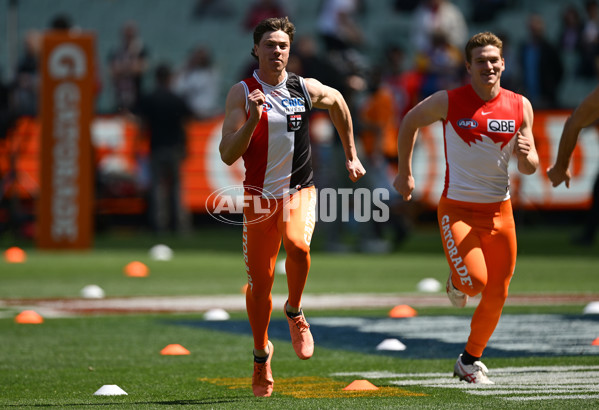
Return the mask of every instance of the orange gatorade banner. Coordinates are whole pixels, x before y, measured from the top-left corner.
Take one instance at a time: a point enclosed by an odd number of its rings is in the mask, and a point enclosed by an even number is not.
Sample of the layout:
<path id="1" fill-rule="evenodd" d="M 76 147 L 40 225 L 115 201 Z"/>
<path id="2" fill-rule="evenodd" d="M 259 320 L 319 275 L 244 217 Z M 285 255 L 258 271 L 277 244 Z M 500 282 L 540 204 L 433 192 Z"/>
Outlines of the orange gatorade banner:
<path id="1" fill-rule="evenodd" d="M 44 36 L 40 63 L 41 75 L 41 145 L 40 192 L 38 206 L 37 246 L 46 249 L 84 249 L 91 247 L 93 234 L 92 230 L 93 171 L 90 126 L 93 114 L 94 74 L 94 35 L 83 33 L 72 34 L 58 31 L 48 33 Z"/>

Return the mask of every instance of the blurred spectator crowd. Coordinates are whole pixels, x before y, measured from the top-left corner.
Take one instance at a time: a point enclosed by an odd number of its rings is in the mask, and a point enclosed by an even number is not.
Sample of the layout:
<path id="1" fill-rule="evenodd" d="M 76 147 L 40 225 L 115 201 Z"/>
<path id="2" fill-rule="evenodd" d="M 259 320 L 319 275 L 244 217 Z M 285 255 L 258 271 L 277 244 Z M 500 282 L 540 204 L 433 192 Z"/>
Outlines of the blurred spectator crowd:
<path id="1" fill-rule="evenodd" d="M 354 119 L 356 136 L 372 174 L 371 184 L 376 184 L 392 175 L 396 159 L 396 131 L 404 114 L 419 101 L 438 90 L 458 87 L 466 82 L 463 49 L 469 36 L 502 12 L 519 7 L 521 1 L 514 0 L 387 0 L 392 16 L 408 16 L 405 39 L 389 35 L 373 39 L 370 26 L 363 24 L 375 5 L 365 0 L 318 0 L 317 15 L 311 17 L 314 30 L 303 30 L 299 24 L 287 69 L 303 76 L 316 78 L 342 92 L 349 104 Z M 252 0 L 249 5 L 232 0 L 196 0 L 189 12 L 189 18 L 200 24 L 210 21 L 218 21 L 223 31 L 230 30 L 234 20 L 244 34 L 238 41 L 246 45 L 247 53 L 228 57 L 243 60 L 245 65 L 233 76 L 223 77 L 223 62 L 215 62 L 215 48 L 227 48 L 217 33 L 211 38 L 197 38 L 183 61 L 166 62 L 154 57 L 155 46 L 145 40 L 136 20 L 125 21 L 120 27 L 119 40 L 106 55 L 97 55 L 98 91 L 109 94 L 109 114 L 135 114 L 142 96 L 152 92 L 153 69 L 167 65 L 173 76 L 171 90 L 184 100 L 195 119 L 202 120 L 221 115 L 224 109 L 224 94 L 234 83 L 251 74 L 256 64 L 250 56 L 253 27 L 263 18 L 286 15 L 294 22 L 304 11 L 302 2 L 290 0 Z M 496 33 L 503 39 L 506 68 L 502 81 L 504 87 L 523 94 L 530 99 L 535 109 L 570 108 L 560 100 L 560 88 L 564 85 L 567 63 L 574 67 L 572 74 L 592 81 L 599 76 L 599 0 L 580 0 L 574 3 L 560 2 L 561 21 L 546 21 L 542 13 L 527 9 L 525 38 L 514 39 L 508 31 Z M 21 115 L 36 116 L 39 80 L 38 59 L 43 31 L 48 28 L 68 30 L 80 29 L 66 12 L 55 16 L 46 27 L 30 31 L 24 36 L 16 69 L 11 79 L 0 84 L 0 137 L 4 136 L 11 123 Z M 323 187 L 336 171 L 330 169 L 329 156 L 336 154 L 330 148 L 336 141 L 331 127 L 313 127 L 315 170 Z M 396 224 L 399 242 L 406 228 L 399 219 Z M 392 210 L 403 206 L 398 198 L 390 198 Z M 232 20 L 241 10 L 244 14 L 241 19 Z"/>
<path id="2" fill-rule="evenodd" d="M 463 48 L 474 27 L 481 27 L 501 11 L 517 6 L 517 0 L 391 0 L 393 13 L 409 16 L 408 39 L 385 38 L 371 39 L 364 19 L 374 6 L 363 0 L 320 0 L 313 30 L 297 32 L 290 69 L 308 77 L 314 77 L 341 90 L 351 103 L 354 114 L 381 87 L 392 93 L 396 123 L 414 103 L 440 89 L 452 88 L 463 83 L 465 76 Z M 532 11 L 527 16 L 527 36 L 515 43 L 508 32 L 496 33 L 505 40 L 506 69 L 503 86 L 528 96 L 536 109 L 565 107 L 559 97 L 565 74 L 563 56 L 573 56 L 576 76 L 588 79 L 596 78 L 599 71 L 599 10 L 597 0 L 582 0 L 575 4 L 566 2 L 561 3 L 561 21 L 546 22 L 542 14 Z M 115 113 L 131 111 L 142 94 L 151 91 L 152 67 L 166 63 L 153 58 L 154 45 L 146 42 L 137 22 L 132 20 L 122 23 L 119 42 L 113 45 L 107 55 L 98 55 L 98 91 L 108 95 L 108 103 L 103 112 Z M 169 62 L 174 73 L 173 88 L 189 105 L 198 120 L 222 114 L 225 90 L 256 67 L 249 55 L 237 56 L 248 64 L 233 78 L 222 76 L 222 63 L 215 63 L 213 49 L 220 46 L 217 38 L 197 39 L 196 45 L 189 50 L 184 61 Z M 14 73 L 1 84 L 1 112 L 4 129 L 9 119 L 23 115 L 35 115 L 37 111 L 38 69 L 37 64 L 43 32 L 46 28 L 81 29 L 67 14 L 56 14 L 47 27 L 28 31 L 23 37 Z M 252 0 L 251 4 L 243 9 L 242 26 L 247 35 L 248 50 L 251 46 L 251 30 L 261 19 L 273 16 L 289 15 L 292 20 L 303 12 L 297 2 L 286 0 Z M 225 31 L 232 16 L 241 11 L 234 0 L 197 0 L 189 14 L 201 24 L 206 20 L 219 19 Z M 376 56 L 371 53 L 374 48 L 381 51 Z M 556 35 L 548 35 L 547 25 Z"/>

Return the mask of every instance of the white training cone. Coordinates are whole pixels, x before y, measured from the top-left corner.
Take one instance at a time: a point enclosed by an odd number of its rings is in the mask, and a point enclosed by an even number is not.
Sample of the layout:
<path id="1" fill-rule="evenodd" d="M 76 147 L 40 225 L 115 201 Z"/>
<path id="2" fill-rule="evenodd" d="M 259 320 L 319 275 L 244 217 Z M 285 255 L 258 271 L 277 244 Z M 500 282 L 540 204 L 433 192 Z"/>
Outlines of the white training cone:
<path id="1" fill-rule="evenodd" d="M 583 311 L 583 314 L 599 314 L 599 301 L 593 301 L 595 302 L 591 302 L 586 305 Z"/>
<path id="2" fill-rule="evenodd" d="M 165 244 L 159 244 L 152 247 L 149 251 L 149 255 L 151 259 L 159 261 L 168 261 L 172 259 L 173 255 L 173 250 Z"/>
<path id="3" fill-rule="evenodd" d="M 90 299 L 101 299 L 105 297 L 105 293 L 103 289 L 97 285 L 91 284 L 93 285 L 88 285 L 83 288 L 82 288 L 80 293 L 83 298 Z"/>
<path id="4" fill-rule="evenodd" d="M 286 274 L 285 263 L 286 260 L 284 259 L 277 261 L 275 265 L 275 273 L 282 274 Z"/>
<path id="5" fill-rule="evenodd" d="M 441 289 L 441 283 L 437 280 L 433 278 L 424 278 L 426 279 L 422 279 L 417 285 L 417 288 L 419 292 L 434 293 L 439 292 Z"/>
<path id="6" fill-rule="evenodd" d="M 406 350 L 406 346 L 401 342 L 397 339 L 393 338 L 383 340 L 378 346 L 377 344 L 376 350 L 395 351 L 401 351 Z"/>
<path id="7" fill-rule="evenodd" d="M 127 393 L 118 386 L 116 385 L 104 385 L 93 394 L 95 395 L 107 396 L 118 395 L 128 395 Z"/>
<path id="8" fill-rule="evenodd" d="M 224 309 L 219 308 L 215 308 L 207 311 L 204 315 L 204 319 L 208 321 L 222 321 L 229 320 L 230 316 Z"/>

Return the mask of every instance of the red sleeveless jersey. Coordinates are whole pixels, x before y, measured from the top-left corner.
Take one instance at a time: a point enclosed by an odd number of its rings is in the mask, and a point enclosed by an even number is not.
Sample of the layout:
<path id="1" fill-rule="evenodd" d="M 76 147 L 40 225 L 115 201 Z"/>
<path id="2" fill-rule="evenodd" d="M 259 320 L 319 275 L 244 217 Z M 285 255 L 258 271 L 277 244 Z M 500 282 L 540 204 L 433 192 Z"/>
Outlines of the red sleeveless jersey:
<path id="1" fill-rule="evenodd" d="M 499 202 L 510 198 L 509 185 L 508 166 L 516 141 L 515 136 L 523 121 L 523 96 L 501 88 L 500 93 L 490 101 L 483 101 L 476 93 L 470 84 L 462 87 L 448 91 L 448 108 L 447 119 L 443 122 L 446 163 L 445 183 L 443 196 L 454 200 L 479 203 Z"/>

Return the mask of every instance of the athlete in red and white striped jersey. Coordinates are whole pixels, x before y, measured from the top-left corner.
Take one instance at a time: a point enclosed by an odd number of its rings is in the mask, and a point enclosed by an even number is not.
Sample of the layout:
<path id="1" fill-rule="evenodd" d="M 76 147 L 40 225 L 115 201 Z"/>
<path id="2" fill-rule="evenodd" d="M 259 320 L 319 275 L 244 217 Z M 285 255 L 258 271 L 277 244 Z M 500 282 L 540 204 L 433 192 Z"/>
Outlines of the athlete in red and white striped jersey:
<path id="1" fill-rule="evenodd" d="M 422 101 L 403 118 L 398 137 L 399 169 L 393 185 L 406 200 L 410 200 L 415 186 L 411 160 L 418 129 L 438 121 L 443 121 L 446 162 L 445 186 L 438 207 L 438 220 L 450 273 L 446 287 L 449 298 L 455 306 L 464 307 L 468 297 L 481 293 L 481 299 L 471 321 L 471 331 L 465 349 L 454 366 L 454 374 L 471 383 L 492 383 L 486 375 L 487 369 L 479 360 L 499 320 L 516 263 L 516 235 L 509 190 L 508 164 L 512 154 L 516 155 L 520 173 L 534 174 L 539 162 L 532 133 L 533 113 L 531 103 L 524 97 L 500 87 L 500 79 L 505 67 L 501 40 L 489 32 L 474 35 L 465 47 L 466 67 L 471 77 L 470 84 L 453 90 L 438 92 Z"/>
<path id="2" fill-rule="evenodd" d="M 272 310 L 272 294 L 275 263 L 282 241 L 287 254 L 286 269 L 289 295 L 284 308 L 289 325 L 292 343 L 298 357 L 305 360 L 312 356 L 314 345 L 308 324 L 301 310 L 301 299 L 310 266 L 310 243 L 314 226 L 316 197 L 312 179 L 312 169 L 308 130 L 308 115 L 311 108 L 327 109 L 341 140 L 346 158 L 346 166 L 351 180 L 355 182 L 364 175 L 365 171 L 357 156 L 354 140 L 352 120 L 347 104 L 340 93 L 314 79 L 304 79 L 285 70 L 295 29 L 286 17 L 267 19 L 258 24 L 254 32 L 254 45 L 252 53 L 258 60 L 259 66 L 253 76 L 233 86 L 227 97 L 220 149 L 221 158 L 229 166 L 243 156 L 246 169 L 245 189 L 247 194 L 258 196 L 258 201 L 250 201 L 244 212 L 243 245 L 245 266 L 248 278 L 246 304 L 254 341 L 254 373 L 252 379 L 253 392 L 257 396 L 271 396 L 274 382 L 270 366 L 274 346 L 268 339 L 268 327 Z M 269 217 L 264 218 L 264 209 Z"/>

